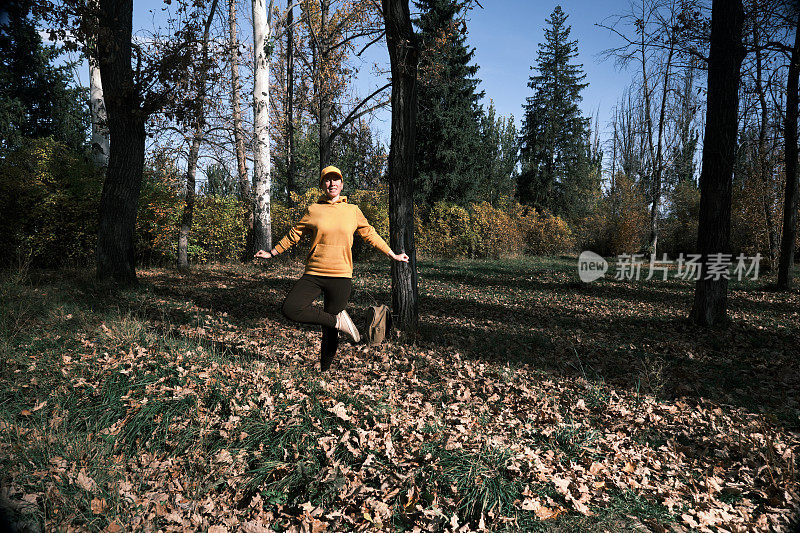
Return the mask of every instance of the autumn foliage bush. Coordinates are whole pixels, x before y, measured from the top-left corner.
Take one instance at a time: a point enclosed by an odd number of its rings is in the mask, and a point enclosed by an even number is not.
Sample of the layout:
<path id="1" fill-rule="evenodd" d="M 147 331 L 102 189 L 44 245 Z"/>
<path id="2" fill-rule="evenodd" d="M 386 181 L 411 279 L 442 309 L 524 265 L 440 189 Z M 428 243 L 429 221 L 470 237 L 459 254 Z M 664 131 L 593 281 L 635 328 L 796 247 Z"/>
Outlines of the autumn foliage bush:
<path id="1" fill-rule="evenodd" d="M 22 147 L 12 152 L 0 163 L 0 264 L 6 265 L 17 258 L 21 258 L 36 266 L 55 267 L 67 264 L 85 264 L 93 259 L 97 230 L 99 202 L 102 189 L 102 176 L 83 155 L 50 138 L 27 139 Z"/>
<path id="2" fill-rule="evenodd" d="M 168 264 L 177 261 L 178 226 L 185 203 L 180 194 L 180 181 L 177 169 L 164 161 L 159 161 L 146 171 L 143 181 L 137 220 L 137 251 L 140 261 L 146 264 Z M 190 262 L 199 263 L 214 261 L 223 262 L 239 260 L 243 254 L 247 233 L 247 208 L 237 197 L 230 196 L 201 195 L 196 198 L 188 251 Z"/>
<path id="3" fill-rule="evenodd" d="M 487 202 L 472 204 L 467 208 L 444 202 L 436 203 L 417 219 L 417 245 L 421 254 L 434 257 L 496 258 L 524 254 L 551 254 L 573 250 L 574 242 L 571 230 L 563 219 L 507 200 L 497 203 L 506 207 L 496 207 Z"/>
<path id="4" fill-rule="evenodd" d="M 613 184 L 601 198 L 593 211 L 580 224 L 582 231 L 578 240 L 582 249 L 588 249 L 605 256 L 640 252 L 648 235 L 649 213 L 647 201 L 639 185 L 622 173 L 618 173 Z"/>

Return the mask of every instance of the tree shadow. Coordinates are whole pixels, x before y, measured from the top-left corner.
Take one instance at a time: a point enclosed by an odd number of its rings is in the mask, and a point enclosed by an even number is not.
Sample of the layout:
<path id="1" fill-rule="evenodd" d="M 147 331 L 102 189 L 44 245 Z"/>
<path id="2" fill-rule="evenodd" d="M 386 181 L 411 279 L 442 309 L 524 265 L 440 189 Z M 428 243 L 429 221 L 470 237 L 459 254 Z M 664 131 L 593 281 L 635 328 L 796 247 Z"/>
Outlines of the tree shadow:
<path id="1" fill-rule="evenodd" d="M 792 311 L 791 302 L 770 302 L 748 298 L 748 292 L 736 291 L 731 298 L 731 316 L 741 313 L 760 313 L 758 320 L 735 318 L 723 327 L 707 329 L 696 327 L 685 318 L 691 305 L 691 291 L 674 284 L 657 284 L 654 291 L 641 284 L 585 284 L 562 280 L 558 271 L 544 271 L 530 275 L 511 268 L 482 266 L 481 275 L 462 275 L 455 266 L 436 267 L 429 265 L 423 267 L 421 285 L 442 284 L 440 290 L 420 291 L 420 330 L 415 342 L 423 349 L 457 350 L 467 357 L 524 365 L 540 371 L 601 381 L 613 386 L 667 397 L 701 397 L 759 412 L 768 411 L 786 417 L 786 424 L 798 424 L 795 413 L 800 390 L 800 325 L 766 329 L 763 322 Z M 299 276 L 297 272 L 267 275 L 200 271 L 194 275 L 166 271 L 147 283 L 154 301 L 139 303 L 152 319 L 164 317 L 165 309 L 157 300 L 190 301 L 202 310 L 225 312 L 228 321 L 240 328 L 254 328 L 271 321 L 294 327 L 280 313 L 281 302 Z M 378 302 L 390 304 L 391 296 L 384 263 L 364 267 L 358 272 L 349 310 L 359 327 L 365 326 L 368 306 Z M 197 311 L 169 307 L 166 317 L 176 323 L 193 324 Z M 551 298 L 532 297 L 541 291 L 551 294 Z"/>

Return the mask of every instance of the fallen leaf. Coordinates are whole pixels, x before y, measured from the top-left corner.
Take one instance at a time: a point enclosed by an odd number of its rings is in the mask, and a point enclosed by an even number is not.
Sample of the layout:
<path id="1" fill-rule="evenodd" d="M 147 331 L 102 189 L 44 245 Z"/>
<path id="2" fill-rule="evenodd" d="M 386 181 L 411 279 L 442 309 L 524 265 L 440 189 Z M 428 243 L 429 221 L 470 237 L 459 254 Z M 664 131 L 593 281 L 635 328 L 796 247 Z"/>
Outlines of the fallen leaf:
<path id="1" fill-rule="evenodd" d="M 242 524 L 242 530 L 245 533 L 269 533 L 272 531 L 269 527 L 265 526 L 261 523 L 256 521 L 249 521 Z"/>
<path id="2" fill-rule="evenodd" d="M 103 514 L 107 508 L 107 504 L 105 499 L 94 498 L 90 504 L 91 509 L 94 514 Z"/>
<path id="3" fill-rule="evenodd" d="M 342 420 L 346 421 L 350 421 L 351 417 L 347 414 L 346 409 L 343 403 L 340 402 L 327 410 L 332 413 Z"/>
<path id="4" fill-rule="evenodd" d="M 554 509 L 544 506 L 540 506 L 535 512 L 536 516 L 541 520 L 554 519 L 558 517 L 563 511 L 559 508 Z"/>
<path id="5" fill-rule="evenodd" d="M 571 480 L 558 477 L 559 476 L 553 476 L 552 480 L 558 492 L 564 495 L 571 495 L 568 488 L 570 484 Z"/>
<path id="6" fill-rule="evenodd" d="M 97 490 L 97 485 L 95 481 L 90 477 L 86 474 L 85 469 L 81 469 L 81 471 L 79 472 L 75 483 L 81 488 L 89 492 L 93 492 Z"/>
<path id="7" fill-rule="evenodd" d="M 520 507 L 522 510 L 531 511 L 536 511 L 543 506 L 541 504 L 537 499 L 533 498 L 527 498 L 521 503 Z"/>

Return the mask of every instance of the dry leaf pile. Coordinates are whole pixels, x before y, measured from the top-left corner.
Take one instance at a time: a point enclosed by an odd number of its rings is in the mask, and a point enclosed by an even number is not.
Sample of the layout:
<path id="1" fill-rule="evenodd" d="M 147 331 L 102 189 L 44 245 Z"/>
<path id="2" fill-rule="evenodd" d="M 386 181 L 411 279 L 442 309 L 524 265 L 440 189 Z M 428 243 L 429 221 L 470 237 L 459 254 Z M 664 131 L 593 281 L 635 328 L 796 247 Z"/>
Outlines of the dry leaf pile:
<path id="1" fill-rule="evenodd" d="M 30 335 L 17 334 L 5 343 L 0 448 L 3 470 L 1 499 L 18 520 L 44 524 L 45 530 L 146 531 L 480 531 L 634 530 L 645 531 L 790 531 L 797 526 L 800 507 L 797 462 L 800 439 L 795 425 L 730 399 L 756 396 L 763 389 L 791 397 L 796 378 L 787 375 L 772 383 L 753 382 L 739 393 L 726 389 L 732 382 L 692 373 L 679 356 L 715 367 L 713 334 L 692 339 L 671 333 L 689 326 L 659 320 L 656 311 L 669 313 L 670 298 L 617 307 L 613 286 L 583 292 L 556 269 L 537 275 L 513 265 L 488 277 L 478 270 L 466 275 L 455 266 L 423 269 L 422 335 L 414 340 L 396 338 L 377 348 L 342 343 L 332 372 L 316 372 L 319 332 L 286 323 L 276 308 L 297 273 L 294 265 L 275 266 L 266 271 L 211 268 L 186 276 L 156 270 L 144 272 L 145 289 L 110 297 L 114 304 L 97 310 L 82 300 L 83 319 L 65 303 L 30 321 Z M 357 283 L 356 306 L 387 298 L 388 282 L 379 270 L 366 269 Z M 740 324 L 721 335 L 737 336 L 753 317 L 740 310 Z M 42 284 L 28 297 L 53 302 L 43 291 L 67 291 Z M 603 317 L 615 317 L 640 334 L 601 324 Z M 629 357 L 628 368 L 621 368 L 625 349 L 653 357 Z M 762 374 L 776 373 L 770 361 L 760 360 Z M 524 283 L 539 276 L 539 286 Z"/>

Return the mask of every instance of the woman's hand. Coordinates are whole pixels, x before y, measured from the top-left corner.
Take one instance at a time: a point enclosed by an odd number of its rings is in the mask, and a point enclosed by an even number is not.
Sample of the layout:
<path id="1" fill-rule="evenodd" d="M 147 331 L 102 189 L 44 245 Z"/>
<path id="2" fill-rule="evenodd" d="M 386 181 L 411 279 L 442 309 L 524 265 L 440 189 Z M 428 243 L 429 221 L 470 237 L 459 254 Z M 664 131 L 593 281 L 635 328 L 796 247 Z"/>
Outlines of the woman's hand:
<path id="1" fill-rule="evenodd" d="M 268 252 L 263 250 L 259 250 L 254 256 L 254 258 L 258 258 L 269 259 L 273 257 L 273 253 L 272 255 L 271 252 Z"/>
<path id="2" fill-rule="evenodd" d="M 409 257 L 407 254 L 403 253 L 399 254 L 395 254 L 394 252 L 390 252 L 390 257 L 394 260 L 408 263 L 409 261 Z"/>

